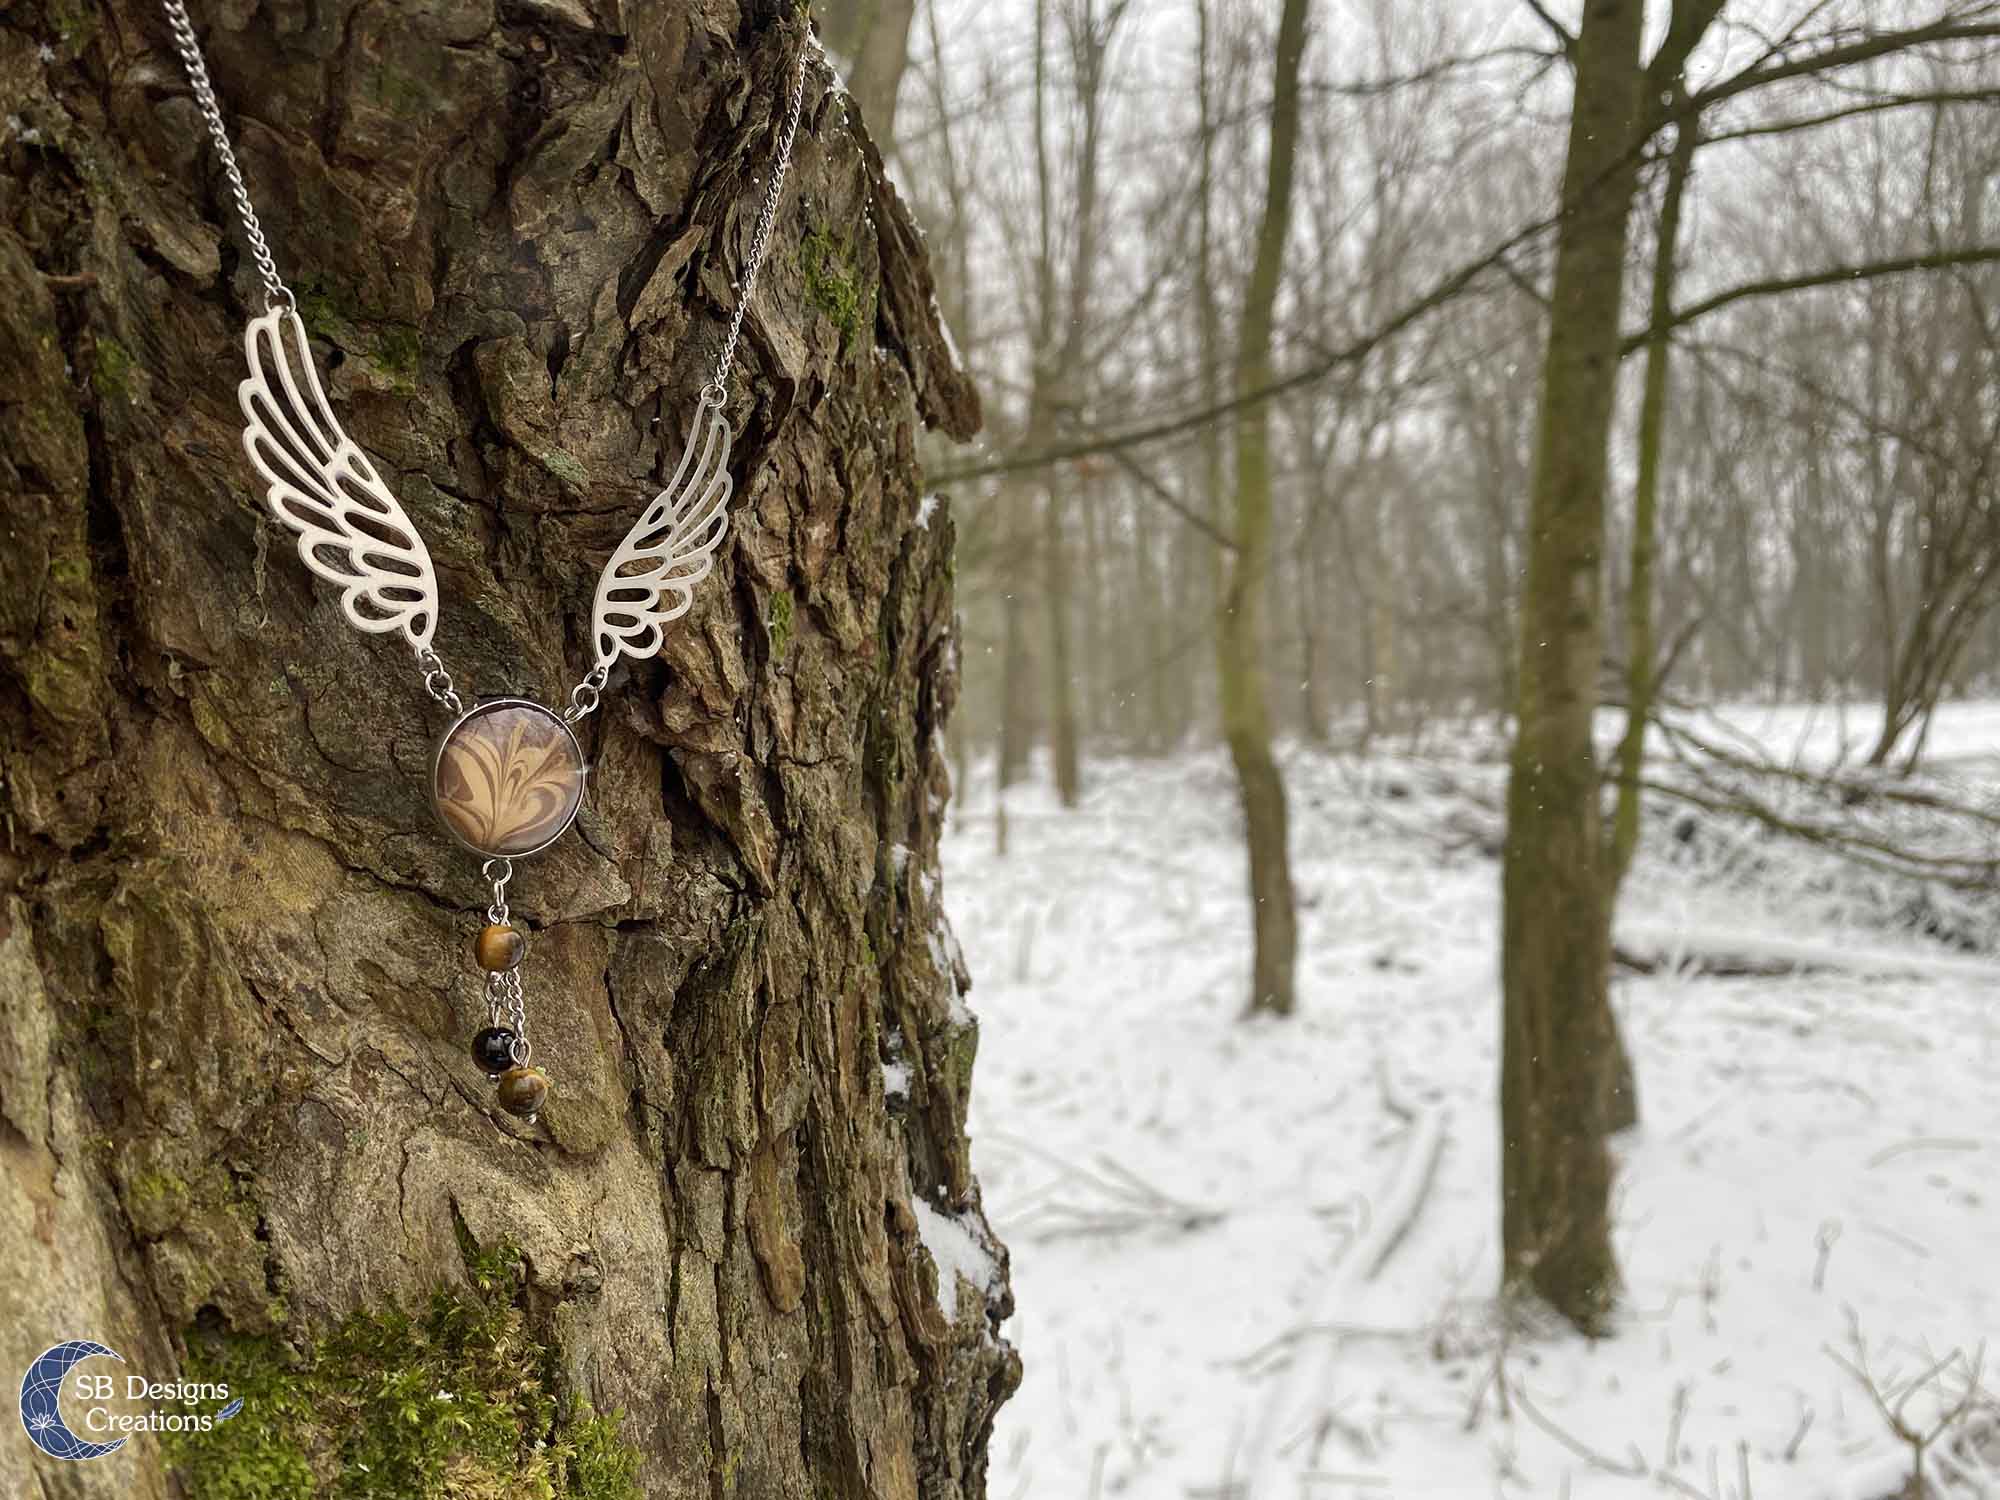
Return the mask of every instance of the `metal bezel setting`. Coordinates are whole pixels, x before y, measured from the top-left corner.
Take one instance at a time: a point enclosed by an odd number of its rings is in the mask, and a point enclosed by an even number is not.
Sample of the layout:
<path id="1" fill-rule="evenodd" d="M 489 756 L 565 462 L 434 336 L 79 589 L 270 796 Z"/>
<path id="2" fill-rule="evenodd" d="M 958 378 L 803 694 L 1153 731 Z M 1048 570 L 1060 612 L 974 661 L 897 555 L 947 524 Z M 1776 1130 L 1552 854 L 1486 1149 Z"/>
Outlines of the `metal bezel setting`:
<path id="1" fill-rule="evenodd" d="M 590 766 L 574 730 L 562 714 L 533 699 L 505 696 L 480 700 L 453 719 L 436 740 L 431 761 L 428 796 L 435 816 L 450 838 L 461 847 L 488 860 L 516 860 L 536 855 L 560 840 L 574 824 L 587 796 Z M 505 708 L 528 709 L 544 716 L 566 737 L 579 769 L 579 786 L 576 802 L 558 828 L 545 841 L 525 850 L 504 853 L 479 847 L 464 839 L 443 812 L 437 783 L 444 749 L 460 729 L 480 715 Z"/>

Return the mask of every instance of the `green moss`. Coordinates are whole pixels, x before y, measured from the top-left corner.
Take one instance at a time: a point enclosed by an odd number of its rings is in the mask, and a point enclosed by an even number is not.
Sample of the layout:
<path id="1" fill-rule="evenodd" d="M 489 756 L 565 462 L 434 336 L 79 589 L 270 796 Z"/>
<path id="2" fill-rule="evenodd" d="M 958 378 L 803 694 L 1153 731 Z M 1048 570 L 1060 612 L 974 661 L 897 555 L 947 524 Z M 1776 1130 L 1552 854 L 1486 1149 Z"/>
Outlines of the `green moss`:
<path id="1" fill-rule="evenodd" d="M 142 1234 L 158 1234 L 187 1217 L 192 1197 L 188 1183 L 174 1174 L 156 1171 L 142 1171 L 133 1178 L 128 1189 L 128 1211 L 135 1225 Z"/>
<path id="2" fill-rule="evenodd" d="M 299 279 L 292 287 L 298 313 L 310 333 L 317 337 L 330 338 L 337 327 L 345 321 L 332 296 L 328 283 L 322 277 L 308 276 Z"/>
<path id="3" fill-rule="evenodd" d="M 551 448 L 536 455 L 544 468 L 558 479 L 576 488 L 582 489 L 588 486 L 590 477 L 588 469 L 573 456 L 560 448 Z"/>
<path id="4" fill-rule="evenodd" d="M 806 237 L 801 248 L 801 254 L 807 300 L 829 318 L 844 340 L 856 332 L 861 324 L 862 293 L 857 278 L 848 263 L 848 252 L 824 229 L 816 229 Z"/>
<path id="5" fill-rule="evenodd" d="M 89 658 L 65 657 L 46 650 L 37 650 L 25 654 L 22 661 L 25 684 L 31 700 L 52 717 L 66 723 L 86 723 L 95 710 L 96 696 L 103 686 L 103 678 L 94 670 L 96 662 Z"/>
<path id="6" fill-rule="evenodd" d="M 48 18 L 56 30 L 59 40 L 73 53 L 82 49 L 97 33 L 98 23 L 94 7 L 86 3 L 72 3 L 68 0 L 52 0 L 47 9 Z"/>
<path id="7" fill-rule="evenodd" d="M 129 394 L 132 356 L 118 341 L 108 336 L 101 335 L 95 340 L 92 376 L 93 388 L 101 399 L 123 399 Z"/>
<path id="8" fill-rule="evenodd" d="M 601 1416 L 582 1405 L 563 1415 L 548 1390 L 555 1352 L 532 1333 L 520 1309 L 521 1273 L 518 1253 L 506 1246 L 465 1254 L 469 1286 L 440 1289 L 417 1315 L 395 1309 L 357 1313 L 317 1343 L 297 1348 L 272 1339 L 190 1332 L 187 1379 L 222 1382 L 244 1402 L 239 1414 L 205 1432 L 168 1434 L 167 1457 L 191 1493 L 209 1500 L 292 1500 L 313 1495 L 335 1500 L 638 1500 L 638 1454 L 621 1439 L 616 1416 Z"/>
<path id="9" fill-rule="evenodd" d="M 375 362 L 397 380 L 398 384 L 413 391 L 421 363 L 421 336 L 415 328 L 398 324 L 384 327 L 376 337 Z"/>
<path id="10" fill-rule="evenodd" d="M 788 592 L 780 591 L 772 595 L 767 623 L 772 655 L 777 656 L 783 654 L 792 632 L 794 612 L 794 601 Z"/>
<path id="11" fill-rule="evenodd" d="M 944 1070 L 947 1082 L 956 1097 L 962 1101 L 969 1098 L 979 1039 L 977 1025 L 965 1024 L 951 1033 L 947 1039 Z"/>

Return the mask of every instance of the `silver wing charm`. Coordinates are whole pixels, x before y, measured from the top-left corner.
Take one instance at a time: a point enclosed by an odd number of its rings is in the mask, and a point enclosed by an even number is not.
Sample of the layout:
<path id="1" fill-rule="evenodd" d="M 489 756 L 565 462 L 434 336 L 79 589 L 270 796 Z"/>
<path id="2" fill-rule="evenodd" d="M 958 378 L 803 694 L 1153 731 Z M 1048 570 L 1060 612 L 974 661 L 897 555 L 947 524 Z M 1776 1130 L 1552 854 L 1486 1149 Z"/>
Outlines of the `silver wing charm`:
<path id="1" fill-rule="evenodd" d="M 371 634 L 400 629 L 417 652 L 428 649 L 438 613 L 438 586 L 425 544 L 401 505 L 381 481 L 371 462 L 341 427 L 321 387 L 302 321 L 294 310 L 276 307 L 249 323 L 244 340 L 250 375 L 239 385 L 239 399 L 247 424 L 243 438 L 244 450 L 267 484 L 265 502 L 275 517 L 298 536 L 298 554 L 311 571 L 342 589 L 342 609 L 356 627 Z"/>
<path id="2" fill-rule="evenodd" d="M 734 488 L 727 467 L 732 435 L 719 407 L 705 398 L 699 407 L 678 469 L 625 537 L 600 576 L 592 611 L 597 668 L 608 669 L 621 653 L 641 658 L 656 656 L 663 642 L 663 627 L 689 611 L 696 586 L 711 572 L 716 551 L 728 531 L 728 503 Z"/>

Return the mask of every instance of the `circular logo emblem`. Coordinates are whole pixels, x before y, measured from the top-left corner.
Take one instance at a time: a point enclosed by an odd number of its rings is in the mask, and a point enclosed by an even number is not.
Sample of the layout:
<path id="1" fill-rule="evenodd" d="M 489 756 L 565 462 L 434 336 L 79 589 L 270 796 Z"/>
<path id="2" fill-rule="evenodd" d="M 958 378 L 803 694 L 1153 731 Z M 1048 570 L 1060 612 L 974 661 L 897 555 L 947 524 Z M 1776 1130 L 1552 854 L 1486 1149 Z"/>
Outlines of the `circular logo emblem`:
<path id="1" fill-rule="evenodd" d="M 124 1363 L 122 1356 L 103 1344 L 86 1340 L 72 1340 L 50 1347 L 31 1364 L 23 1378 L 20 1396 L 21 1418 L 29 1439 L 48 1456 L 65 1460 L 89 1460 L 109 1455 L 125 1445 L 125 1437 L 106 1443 L 91 1442 L 68 1429 L 59 1404 L 62 1385 L 70 1370 L 85 1359 L 102 1356 Z"/>

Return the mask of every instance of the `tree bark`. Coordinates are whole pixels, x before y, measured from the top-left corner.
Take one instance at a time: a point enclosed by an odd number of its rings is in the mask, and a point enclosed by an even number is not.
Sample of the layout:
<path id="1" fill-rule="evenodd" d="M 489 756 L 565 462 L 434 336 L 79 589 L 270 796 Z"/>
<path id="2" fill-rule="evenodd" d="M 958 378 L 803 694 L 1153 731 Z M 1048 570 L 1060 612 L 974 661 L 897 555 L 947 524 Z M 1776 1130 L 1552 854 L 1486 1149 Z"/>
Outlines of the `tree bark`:
<path id="1" fill-rule="evenodd" d="M 1296 915 L 1288 846 L 1288 817 L 1283 780 L 1272 751 L 1260 608 L 1273 564 L 1268 407 L 1262 402 L 1245 407 L 1235 423 L 1234 552 L 1220 601 L 1216 656 L 1222 725 L 1235 770 L 1245 827 L 1254 945 L 1249 1012 L 1288 1015 L 1295 1009 Z M 1286 0 L 1278 26 L 1267 178 L 1254 262 L 1246 290 L 1235 361 L 1235 388 L 1240 395 L 1270 384 L 1273 320 L 1289 228 L 1299 109 L 1299 71 L 1306 38 L 1309 0 Z"/>
<path id="2" fill-rule="evenodd" d="M 1501 1094 L 1504 1284 L 1534 1292 L 1583 1329 L 1599 1327 L 1614 1300 L 1618 1278 L 1610 1240 L 1607 1096 L 1613 1029 L 1609 1000 L 1609 912 L 1592 730 L 1602 638 L 1602 556 L 1609 441 L 1618 371 L 1618 326 L 1631 207 L 1637 188 L 1642 0 L 1595 0 L 1586 7 L 1572 56 L 1576 76 L 1530 508 L 1503 884 L 1503 1043 Z"/>
<path id="3" fill-rule="evenodd" d="M 1680 124 L 1664 184 L 1651 279 L 1649 327 L 1641 397 L 1626 615 L 1626 724 L 1618 750 L 1618 790 L 1606 870 L 1608 885 L 1607 906 L 1614 905 L 1639 844 L 1642 774 L 1648 722 L 1657 694 L 1654 606 L 1660 484 L 1671 377 L 1672 336 L 1670 326 L 1684 200 L 1699 143 L 1700 117 L 1690 117 Z M 1668 108 L 1680 102 L 1678 89 Z"/>
<path id="4" fill-rule="evenodd" d="M 498 1113 L 465 1045 L 483 1010 L 465 949 L 485 900 L 476 865 L 435 826 L 421 786 L 438 720 L 400 649 L 352 630 L 261 507 L 239 445 L 240 331 L 263 302 L 156 6 L 111 0 L 86 8 L 16 4 L 0 27 L 0 81 L 26 129 L 0 151 L 0 998 L 0 1367 L 11 1376 L 58 1339 L 97 1338 L 161 1381 L 218 1341 L 268 1338 L 297 1358 L 343 1319 L 465 1285 L 470 1247 L 517 1246 L 520 1308 L 560 1406 L 618 1410 L 646 1495 L 977 1497 L 991 1422 L 1020 1368 L 995 1331 L 1010 1309 L 1005 1252 L 986 1227 L 962 1129 L 977 1033 L 933 876 L 948 779 L 939 732 L 956 697 L 948 518 L 918 526 L 917 423 L 971 435 L 979 409 L 935 322 L 923 246 L 848 103 L 812 64 L 793 173 L 737 359 L 734 534 L 659 658 L 619 675 L 583 734 L 595 774 L 577 835 L 521 866 L 510 893 L 531 931 L 530 1024 L 556 1092 L 533 1127 Z M 428 0 L 392 5 L 206 4 L 196 17 L 265 229 L 309 323 L 336 408 L 426 534 L 445 598 L 438 640 L 465 690 L 555 696 L 589 664 L 586 618 L 597 569 L 673 462 L 732 309 L 802 33 L 792 3 Z M 66 1496 L 173 1494 L 151 1438 L 64 1471 Z M 926 1249 L 925 1228 L 991 1257 L 976 1286 Z M 0 1489 L 29 1494 L 52 1466 L 0 1444 Z"/>

